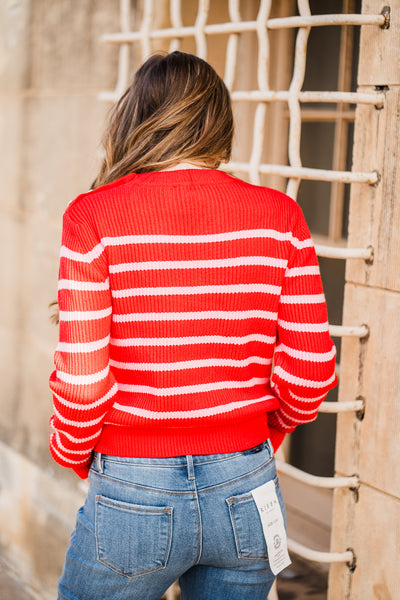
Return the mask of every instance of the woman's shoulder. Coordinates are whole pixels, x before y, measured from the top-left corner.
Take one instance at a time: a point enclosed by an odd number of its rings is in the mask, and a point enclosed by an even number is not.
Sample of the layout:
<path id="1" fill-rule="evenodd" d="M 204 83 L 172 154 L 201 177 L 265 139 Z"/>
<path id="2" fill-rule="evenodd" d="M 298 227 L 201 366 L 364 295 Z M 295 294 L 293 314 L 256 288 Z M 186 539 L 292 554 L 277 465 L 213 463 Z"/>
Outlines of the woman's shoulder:
<path id="1" fill-rule="evenodd" d="M 245 180 L 232 174 L 227 172 L 223 172 L 226 178 L 232 185 L 236 185 L 251 192 L 262 195 L 266 197 L 273 197 L 278 199 L 281 201 L 286 203 L 291 206 L 293 205 L 297 205 L 295 201 L 289 196 L 285 193 L 275 188 L 264 185 L 252 183 Z"/>
<path id="2" fill-rule="evenodd" d="M 262 208 L 271 212 L 275 212 L 281 216 L 286 216 L 289 220 L 296 219 L 302 216 L 302 210 L 295 200 L 282 191 L 271 187 L 251 183 L 234 176 L 226 174 L 232 187 L 236 187 L 237 192 L 239 197 L 247 197 L 256 201 Z"/>
<path id="3" fill-rule="evenodd" d="M 135 174 L 129 174 L 111 182 L 85 192 L 80 194 L 69 203 L 64 213 L 71 218 L 77 217 L 83 213 L 89 212 L 93 213 L 99 205 L 109 202 L 113 196 L 115 191 L 121 187 L 129 185 L 136 176 Z"/>

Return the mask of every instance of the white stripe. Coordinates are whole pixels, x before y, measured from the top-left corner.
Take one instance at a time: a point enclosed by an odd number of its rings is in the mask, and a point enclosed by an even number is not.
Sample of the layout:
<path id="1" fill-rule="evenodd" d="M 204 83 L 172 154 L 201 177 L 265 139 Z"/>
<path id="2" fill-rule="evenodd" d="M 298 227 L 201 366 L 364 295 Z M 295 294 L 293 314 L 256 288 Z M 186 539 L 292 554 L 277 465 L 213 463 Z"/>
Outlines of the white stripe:
<path id="1" fill-rule="evenodd" d="M 286 268 L 288 260 L 271 257 L 257 256 L 241 256 L 239 257 L 204 260 L 153 261 L 124 263 L 114 265 L 110 265 L 109 269 L 111 273 L 115 273 L 131 271 L 163 270 L 180 269 L 195 269 L 218 268 L 226 268 L 242 266 L 270 266 L 280 268 Z"/>
<path id="2" fill-rule="evenodd" d="M 53 441 L 51 438 L 51 446 L 54 452 L 65 462 L 67 462 L 71 464 L 80 464 L 85 463 L 87 462 L 91 452 L 87 452 L 88 456 L 86 459 L 82 460 L 75 460 L 69 459 L 64 456 L 58 450 L 55 446 Z"/>
<path id="3" fill-rule="evenodd" d="M 300 401 L 304 403 L 313 403 L 323 399 L 326 395 L 326 391 L 321 395 L 314 397 L 310 398 L 306 398 L 295 394 L 290 390 L 288 390 L 290 396 L 294 399 Z"/>
<path id="4" fill-rule="evenodd" d="M 187 312 L 147 313 L 113 314 L 113 322 L 127 322 L 134 321 L 138 322 L 157 321 L 174 321 L 197 320 L 207 320 L 211 319 L 228 320 L 263 319 L 276 321 L 277 317 L 277 312 L 264 311 L 258 310 L 249 310 L 247 311 L 209 311 Z"/>
<path id="5" fill-rule="evenodd" d="M 292 406 L 286 402 L 284 403 L 281 402 L 280 412 L 284 412 L 282 408 L 282 404 L 289 407 L 289 408 L 297 413 L 307 415 L 315 414 L 318 410 L 318 407 L 310 410 L 306 410 L 300 409 L 294 406 Z M 288 413 L 284 413 L 288 416 L 290 416 L 286 414 Z"/>
<path id="6" fill-rule="evenodd" d="M 60 279 L 58 283 L 58 290 L 67 289 L 67 290 L 90 291 L 104 291 L 109 290 L 109 277 L 103 282 L 80 281 L 74 280 L 64 279 Z"/>
<path id="7" fill-rule="evenodd" d="M 270 344 L 275 343 L 276 339 L 274 336 L 268 336 L 261 334 L 251 334 L 244 336 L 224 336 L 220 335 L 200 336 L 195 336 L 156 338 L 112 338 L 110 342 L 112 346 L 123 347 L 152 346 L 156 347 L 161 346 L 179 346 L 203 344 L 222 344 L 243 345 L 252 342 L 258 342 Z"/>
<path id="8" fill-rule="evenodd" d="M 64 431 L 61 431 L 64 436 L 65 436 L 71 441 L 77 444 L 81 443 L 85 443 L 99 437 L 100 434 L 102 430 L 102 426 L 96 433 L 90 436 L 83 438 L 77 438 Z"/>
<path id="9" fill-rule="evenodd" d="M 334 347 L 328 352 L 308 352 L 295 349 L 287 346 L 281 343 L 276 348 L 275 353 L 283 352 L 292 357 L 298 359 L 307 361 L 322 362 L 326 362 L 330 360 L 336 356 L 336 348 Z"/>
<path id="10" fill-rule="evenodd" d="M 82 421 L 81 419 L 77 420 L 73 420 L 65 418 L 56 408 L 57 407 L 53 406 L 54 413 L 61 422 L 68 425 L 72 425 L 79 428 L 85 428 L 90 427 L 99 423 L 104 419 L 104 415 L 92 420 L 88 421 Z"/>
<path id="11" fill-rule="evenodd" d="M 82 411 L 90 410 L 99 406 L 105 403 L 117 393 L 118 387 L 115 382 L 111 389 L 103 397 L 90 403 L 82 403 L 72 402 L 65 399 L 60 396 L 53 391 L 53 394 L 61 404 L 69 408 Z"/>
<path id="12" fill-rule="evenodd" d="M 167 388 L 158 388 L 150 386 L 131 384 L 124 384 L 118 383 L 118 387 L 120 391 L 135 393 L 150 394 L 159 397 L 165 397 L 177 395 L 182 395 L 196 393 L 200 393 L 218 390 L 229 389 L 242 389 L 264 384 L 269 381 L 269 378 L 258 378 L 254 377 L 249 380 L 243 381 L 222 381 L 199 384 L 190 385 Z"/>
<path id="13" fill-rule="evenodd" d="M 58 448 L 63 452 L 67 453 L 68 454 L 82 454 L 80 455 L 86 454 L 88 458 L 91 453 L 91 449 L 81 450 L 74 450 L 68 449 L 63 445 L 61 441 L 59 432 L 57 431 L 56 430 L 55 435 L 56 439 Z"/>
<path id="14" fill-rule="evenodd" d="M 150 296 L 189 295 L 212 294 L 245 293 L 262 293 L 278 295 L 281 293 L 281 287 L 267 284 L 237 284 L 231 285 L 226 285 L 189 286 L 181 287 L 161 287 L 131 288 L 111 291 L 114 298 L 122 298 L 134 296 Z"/>
<path id="15" fill-rule="evenodd" d="M 280 298 L 280 302 L 284 304 L 312 304 L 323 303 L 325 302 L 325 298 L 324 294 L 315 294 L 311 295 L 282 295 Z"/>
<path id="16" fill-rule="evenodd" d="M 242 360 L 226 359 L 213 358 L 163 363 L 143 363 L 123 362 L 111 360 L 110 365 L 117 368 L 135 370 L 156 372 L 171 371 L 209 367 L 243 367 L 255 364 L 268 365 L 272 363 L 272 359 L 268 359 L 256 356 L 252 356 Z"/>
<path id="17" fill-rule="evenodd" d="M 108 345 L 110 341 L 110 335 L 109 335 L 101 339 L 90 342 L 83 343 L 79 342 L 73 343 L 59 342 L 57 346 L 56 351 L 60 352 L 77 353 L 88 353 L 96 351 L 102 349 Z"/>
<path id="18" fill-rule="evenodd" d="M 233 241 L 245 239 L 252 239 L 261 238 L 274 239 L 280 241 L 288 241 L 299 250 L 308 247 L 312 247 L 313 243 L 311 238 L 301 241 L 290 232 L 281 232 L 269 229 L 252 229 L 247 230 L 198 235 L 167 235 L 163 234 L 147 235 L 134 235 L 107 237 L 102 238 L 102 243 L 105 247 L 109 246 L 113 246 L 137 244 L 190 244 L 209 243 Z"/>
<path id="19" fill-rule="evenodd" d="M 317 388 L 321 388 L 325 387 L 330 384 L 335 380 L 336 375 L 334 373 L 329 379 L 322 381 L 317 381 L 305 379 L 296 376 L 286 371 L 278 365 L 274 369 L 274 374 L 280 377 L 289 383 L 306 387 Z"/>
<path id="20" fill-rule="evenodd" d="M 329 326 L 328 322 L 316 323 L 305 323 L 289 322 L 278 318 L 278 326 L 291 331 L 304 332 L 329 332 Z"/>
<path id="21" fill-rule="evenodd" d="M 279 411 L 281 415 L 285 417 L 289 421 L 293 423 L 294 424 L 303 424 L 311 422 L 312 421 L 304 421 L 304 419 L 298 419 L 288 414 L 284 411 L 282 407 L 280 407 Z M 315 410 L 311 412 L 313 412 L 314 416 L 317 416 L 317 410 Z"/>
<path id="22" fill-rule="evenodd" d="M 259 403 L 273 398 L 273 395 L 267 395 L 260 398 L 246 401 L 239 401 L 207 408 L 184 411 L 170 411 L 162 412 L 152 411 L 131 406 L 122 405 L 118 403 L 115 403 L 113 408 L 117 410 L 131 414 L 142 418 L 146 418 L 155 420 L 174 419 L 190 419 L 202 417 L 206 418 L 212 416 L 226 413 Z"/>
<path id="23" fill-rule="evenodd" d="M 105 249 L 102 243 L 99 243 L 91 250 L 86 253 L 81 253 L 71 250 L 65 246 L 61 246 L 60 257 L 67 258 L 79 262 L 87 263 L 89 264 L 101 256 Z"/>
<path id="24" fill-rule="evenodd" d="M 320 273 L 319 267 L 317 265 L 313 266 L 295 267 L 287 269 L 285 273 L 285 277 L 294 277 L 308 275 L 319 275 Z"/>
<path id="25" fill-rule="evenodd" d="M 98 382 L 104 380 L 108 376 L 109 372 L 109 365 L 104 369 L 95 373 L 87 375 L 74 375 L 57 370 L 57 375 L 58 379 L 62 381 L 71 385 L 90 385 Z"/>
<path id="26" fill-rule="evenodd" d="M 291 242 L 294 247 L 299 250 L 308 248 L 312 248 L 314 247 L 313 240 L 310 238 L 301 241 L 296 238 L 297 237 L 291 236 Z"/>
<path id="27" fill-rule="evenodd" d="M 107 317 L 112 314 L 112 307 L 107 307 L 109 308 L 99 310 L 89 311 L 60 311 L 59 316 L 60 321 L 78 321 L 99 320 Z"/>
<path id="28" fill-rule="evenodd" d="M 293 430 L 293 426 L 288 426 L 281 418 L 278 412 L 275 412 L 274 415 L 278 421 L 281 427 L 288 430 Z"/>

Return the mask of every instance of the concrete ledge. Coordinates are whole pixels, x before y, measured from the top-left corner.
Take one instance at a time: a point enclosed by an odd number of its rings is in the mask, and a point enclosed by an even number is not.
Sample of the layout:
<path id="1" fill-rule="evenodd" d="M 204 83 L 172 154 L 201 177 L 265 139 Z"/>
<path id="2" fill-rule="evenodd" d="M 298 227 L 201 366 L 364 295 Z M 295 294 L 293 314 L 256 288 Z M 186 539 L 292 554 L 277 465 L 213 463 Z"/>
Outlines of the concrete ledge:
<path id="1" fill-rule="evenodd" d="M 4 444 L 0 441 L 0 463 L 2 467 L 0 471 L 0 544 L 3 562 L 11 572 L 18 573 L 18 578 L 30 593 L 32 598 L 39 600 L 53 600 L 56 596 L 56 585 L 62 569 L 65 552 L 74 524 L 76 511 L 84 499 L 84 493 L 79 488 L 79 481 L 74 489 L 57 480 L 51 471 L 46 472 L 38 468 L 35 464 Z"/>

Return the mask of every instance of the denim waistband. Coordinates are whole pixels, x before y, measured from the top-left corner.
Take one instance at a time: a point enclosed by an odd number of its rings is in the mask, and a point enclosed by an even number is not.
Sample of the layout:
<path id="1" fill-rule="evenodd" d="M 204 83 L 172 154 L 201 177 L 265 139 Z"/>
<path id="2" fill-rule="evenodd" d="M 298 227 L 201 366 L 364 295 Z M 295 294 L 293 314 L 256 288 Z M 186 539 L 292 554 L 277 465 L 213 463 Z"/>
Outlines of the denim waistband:
<path id="1" fill-rule="evenodd" d="M 155 466 L 182 466 L 187 465 L 187 459 L 189 455 L 183 456 L 160 458 L 128 457 L 124 457 L 102 454 L 94 451 L 93 465 L 94 464 L 98 472 L 102 472 L 102 461 L 105 460 L 116 463 L 133 464 Z M 191 461 L 194 465 L 221 461 L 230 459 L 248 454 L 255 454 L 267 450 L 272 457 L 274 452 L 270 439 L 268 439 L 263 442 L 249 449 L 221 454 L 197 455 L 191 456 Z"/>

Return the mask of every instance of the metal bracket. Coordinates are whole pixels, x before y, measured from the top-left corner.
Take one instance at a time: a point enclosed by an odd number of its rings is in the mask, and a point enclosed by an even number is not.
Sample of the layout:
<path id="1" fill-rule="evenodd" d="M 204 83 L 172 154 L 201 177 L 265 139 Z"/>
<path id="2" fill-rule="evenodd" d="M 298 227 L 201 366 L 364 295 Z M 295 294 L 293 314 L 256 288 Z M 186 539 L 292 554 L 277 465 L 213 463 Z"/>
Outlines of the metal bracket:
<path id="1" fill-rule="evenodd" d="M 384 6 L 380 14 L 384 16 L 385 20 L 385 22 L 379 27 L 382 29 L 389 29 L 390 25 L 390 20 L 391 10 L 390 6 Z"/>
<path id="2" fill-rule="evenodd" d="M 361 421 L 364 419 L 365 413 L 365 398 L 361 396 L 359 396 L 355 399 L 358 401 L 360 401 L 363 403 L 363 407 L 355 413 L 358 420 Z"/>
<path id="3" fill-rule="evenodd" d="M 352 574 L 355 570 L 357 565 L 357 561 L 355 553 L 353 549 L 351 548 L 347 548 L 347 551 L 352 553 L 353 557 L 352 560 L 346 563 L 346 564 Z"/>

